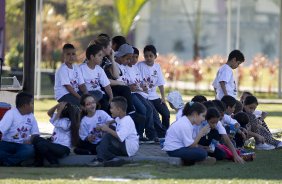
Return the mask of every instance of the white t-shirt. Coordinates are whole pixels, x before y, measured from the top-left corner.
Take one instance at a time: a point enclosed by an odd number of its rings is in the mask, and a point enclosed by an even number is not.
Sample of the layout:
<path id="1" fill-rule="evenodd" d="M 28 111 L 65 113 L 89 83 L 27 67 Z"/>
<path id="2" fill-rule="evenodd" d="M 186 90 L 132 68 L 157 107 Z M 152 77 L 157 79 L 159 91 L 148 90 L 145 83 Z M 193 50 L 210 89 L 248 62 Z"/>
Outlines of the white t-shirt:
<path id="1" fill-rule="evenodd" d="M 224 114 L 224 115 L 221 121 L 223 125 L 224 126 L 231 125 L 235 125 L 236 123 L 240 124 L 236 121 L 238 120 L 233 119 L 230 115 Z"/>
<path id="2" fill-rule="evenodd" d="M 93 91 L 98 90 L 104 93 L 101 89 L 100 85 L 102 85 L 102 87 L 106 87 L 106 86 L 110 85 L 110 82 L 105 73 L 105 72 L 100 66 L 96 65 L 94 69 L 89 68 L 86 63 L 84 63 L 80 65 L 80 67 L 82 76 L 85 82 L 86 87 L 88 91 Z"/>
<path id="3" fill-rule="evenodd" d="M 85 140 L 89 135 L 94 135 L 96 139 L 91 143 L 93 144 L 97 144 L 101 141 L 102 137 L 102 131 L 96 129 L 96 126 L 100 124 L 100 125 L 113 120 L 105 111 L 101 110 L 96 110 L 95 114 L 92 117 L 84 116 L 81 121 L 79 132 L 79 137 L 80 135 L 81 140 Z"/>
<path id="4" fill-rule="evenodd" d="M 216 77 L 213 82 L 213 87 L 216 88 L 216 99 L 221 100 L 221 99 L 224 95 L 223 91 L 219 83 L 219 82 L 224 81 L 225 83 L 226 90 L 228 95 L 233 96 L 235 99 L 237 95 L 236 83 L 233 76 L 233 71 L 231 67 L 229 65 L 225 64 L 221 66 L 217 73 Z"/>
<path id="5" fill-rule="evenodd" d="M 135 92 L 141 95 L 146 99 L 148 98 L 148 93 L 145 93 L 142 88 L 141 86 L 143 81 L 141 75 L 141 74 L 137 66 L 135 65 L 134 65 L 130 67 L 128 66 L 126 66 L 127 72 L 127 76 L 126 76 L 129 82 L 129 85 L 134 84 L 135 84 L 139 87 L 138 88 L 140 91 Z M 133 93 L 135 93 L 134 91 Z"/>
<path id="6" fill-rule="evenodd" d="M 55 75 L 55 84 L 54 89 L 55 95 L 55 99 L 58 100 L 65 95 L 69 93 L 64 85 L 71 85 L 76 92 L 80 91 L 79 90 L 78 86 L 84 84 L 84 81 L 79 68 L 77 65 L 72 65 L 73 67 L 72 69 L 68 68 L 66 64 L 64 62 L 56 72 Z"/>
<path id="7" fill-rule="evenodd" d="M 127 70 L 125 65 L 119 64 L 117 62 L 117 65 L 119 68 L 121 72 L 121 74 L 117 80 L 119 81 L 123 81 L 126 85 L 129 85 L 128 76 Z"/>
<path id="8" fill-rule="evenodd" d="M 163 150 L 168 151 L 172 151 L 185 147 L 187 147 L 193 144 L 194 142 L 194 140 L 192 136 L 193 134 L 193 126 L 187 117 L 188 116 L 182 116 L 181 118 L 176 121 L 168 128 L 165 138 L 164 146 Z"/>
<path id="9" fill-rule="evenodd" d="M 116 128 L 116 132 L 121 142 L 125 141 L 126 149 L 129 157 L 135 155 L 139 148 L 139 137 L 136 130 L 135 125 L 131 117 L 130 116 L 126 116 L 121 119 L 118 116 L 115 120 L 117 124 Z"/>
<path id="10" fill-rule="evenodd" d="M 194 126 L 193 135 L 193 139 L 195 139 L 199 133 L 199 132 L 207 123 L 206 119 L 205 121 L 204 121 L 199 125 L 194 125 L 193 128 Z M 216 125 L 215 129 L 218 130 L 218 131 L 220 135 L 224 135 L 228 134 L 226 132 L 226 130 L 223 126 L 221 122 L 222 121 L 218 121 L 217 125 Z"/>
<path id="11" fill-rule="evenodd" d="M 0 122 L 0 130 L 2 133 L 2 139 L 3 141 L 19 143 L 24 143 L 24 142 L 29 140 L 31 135 L 40 135 L 36 119 L 32 113 L 24 115 L 21 114 L 17 108 L 12 108 L 12 109 L 6 112 L 4 116 Z"/>
<path id="12" fill-rule="evenodd" d="M 144 82 L 146 82 L 149 89 L 148 90 L 148 99 L 150 100 L 154 100 L 160 98 L 156 91 L 156 89 L 157 87 L 165 84 L 165 83 L 161 68 L 159 64 L 155 63 L 154 64 L 153 66 L 148 66 L 144 61 L 142 62 L 137 63 L 137 67 L 138 67 L 141 74 L 141 76 Z"/>
<path id="13" fill-rule="evenodd" d="M 50 120 L 50 123 L 52 123 L 54 127 L 52 137 L 51 135 L 51 139 L 52 143 L 59 144 L 65 146 L 69 148 L 71 148 L 71 132 L 70 130 L 71 122 L 69 118 L 61 118 L 54 121 L 54 119 L 56 115 L 56 113 L 55 112 Z"/>

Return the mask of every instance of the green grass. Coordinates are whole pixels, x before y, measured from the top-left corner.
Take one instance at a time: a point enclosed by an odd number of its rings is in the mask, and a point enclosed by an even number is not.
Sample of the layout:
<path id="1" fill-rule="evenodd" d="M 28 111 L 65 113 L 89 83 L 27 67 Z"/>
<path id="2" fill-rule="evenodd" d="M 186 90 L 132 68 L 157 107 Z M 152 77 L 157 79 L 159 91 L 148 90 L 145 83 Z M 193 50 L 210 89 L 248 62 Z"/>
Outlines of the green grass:
<path id="1" fill-rule="evenodd" d="M 226 183 L 255 183 L 281 183 L 282 179 L 281 171 L 282 169 L 282 161 L 281 159 L 282 149 L 278 150 L 270 151 L 258 151 L 256 160 L 242 165 L 227 161 L 222 161 L 218 162 L 213 166 L 196 165 L 187 167 L 179 166 L 172 166 L 164 164 L 152 163 L 142 163 L 138 165 L 129 166 L 125 166 L 118 168 L 100 168 L 78 167 L 50 168 L 19 168 L 15 167 L 11 168 L 0 168 L 0 183 L 11 183 L 15 184 L 20 183 L 93 183 L 95 178 L 121 178 L 130 179 L 129 183 L 143 183 L 147 184 L 156 183 L 162 183 L 166 184 L 175 183 Z M 101 182 L 104 183 L 117 183 L 115 182 Z"/>

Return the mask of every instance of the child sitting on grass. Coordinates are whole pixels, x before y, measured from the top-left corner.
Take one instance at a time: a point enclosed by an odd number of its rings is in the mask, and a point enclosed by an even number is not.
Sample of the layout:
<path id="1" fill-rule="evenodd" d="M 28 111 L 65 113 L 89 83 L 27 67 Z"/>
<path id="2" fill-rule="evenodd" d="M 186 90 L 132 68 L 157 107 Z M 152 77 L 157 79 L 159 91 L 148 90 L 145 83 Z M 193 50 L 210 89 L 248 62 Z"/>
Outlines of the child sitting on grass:
<path id="1" fill-rule="evenodd" d="M 103 137 L 100 143 L 97 147 L 97 156 L 88 166 L 97 166 L 95 167 L 102 166 L 120 166 L 124 164 L 124 160 L 117 158 L 117 156 L 131 156 L 135 155 L 139 148 L 139 138 L 136 131 L 134 122 L 130 116 L 126 115 L 127 105 L 126 99 L 122 97 L 114 97 L 110 105 L 110 109 L 112 116 L 117 124 L 116 126 L 116 130 L 111 129 L 108 124 L 104 124 L 96 128 L 99 129 L 107 133 Z"/>

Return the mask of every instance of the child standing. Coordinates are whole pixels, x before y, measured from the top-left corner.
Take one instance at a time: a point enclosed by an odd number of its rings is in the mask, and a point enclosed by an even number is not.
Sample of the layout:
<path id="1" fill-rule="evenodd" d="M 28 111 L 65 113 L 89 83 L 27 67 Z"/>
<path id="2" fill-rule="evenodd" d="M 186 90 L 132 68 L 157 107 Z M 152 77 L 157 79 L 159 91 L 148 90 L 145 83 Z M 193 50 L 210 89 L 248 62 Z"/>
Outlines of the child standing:
<path id="1" fill-rule="evenodd" d="M 71 44 L 65 44 L 63 47 L 63 63 L 60 67 L 56 72 L 55 77 L 55 85 L 54 87 L 55 97 L 58 102 L 67 102 L 79 106 L 80 97 L 79 93 L 78 95 L 79 89 L 82 93 L 86 94 L 87 92 L 82 75 L 78 66 L 74 65 L 74 63 L 76 60 L 76 52 L 75 47 Z"/>
<path id="2" fill-rule="evenodd" d="M 157 58 L 157 52 L 156 48 L 152 45 L 146 45 L 143 51 L 145 60 L 146 61 L 140 62 L 137 64 L 137 68 L 138 67 L 144 82 L 145 82 L 148 87 L 148 98 L 158 112 L 161 114 L 162 118 L 162 124 L 167 130 L 170 124 L 170 113 L 167 106 L 165 102 L 164 85 L 165 83 L 161 68 L 159 64 L 155 63 L 155 59 Z M 161 99 L 159 96 L 156 91 L 157 86 L 159 88 L 161 96 Z"/>
<path id="3" fill-rule="evenodd" d="M 96 103 L 94 97 L 90 95 L 83 95 L 81 101 L 81 105 L 83 117 L 82 117 L 79 131 L 80 141 L 78 145 L 74 150 L 75 153 L 85 155 L 92 154 L 96 155 L 97 154 L 96 149 L 97 146 L 101 140 L 103 135 L 101 131 L 97 129 L 97 126 L 102 126 L 102 124 L 113 122 L 113 120 L 105 111 L 96 109 Z"/>
<path id="4" fill-rule="evenodd" d="M 16 108 L 12 108 L 12 109 L 6 112 L 6 113 L 0 122 L 0 165 L 7 166 L 15 166 L 26 160 L 30 159 L 34 157 L 34 149 L 31 142 L 34 137 L 39 134 L 38 126 L 35 118 L 33 114 L 33 96 L 24 92 L 22 92 L 16 95 Z"/>
<path id="5" fill-rule="evenodd" d="M 228 58 L 227 63 L 221 66 L 218 71 L 216 77 L 213 82 L 213 86 L 216 94 L 216 99 L 222 100 L 220 99 L 225 95 L 229 95 L 234 97 L 235 99 L 237 95 L 237 90 L 236 83 L 233 76 L 233 72 L 232 70 L 237 68 L 245 59 L 243 54 L 238 50 L 234 50 L 229 54 Z"/>
<path id="6" fill-rule="evenodd" d="M 104 111 L 108 111 L 109 107 L 109 102 L 112 100 L 113 96 L 112 90 L 110 84 L 110 82 L 106 75 L 104 71 L 100 66 L 101 63 L 103 58 L 102 47 L 96 44 L 91 44 L 86 50 L 86 57 L 88 62 L 80 65 L 81 72 L 88 92 L 93 95 L 96 99 L 95 100 L 100 103 L 101 107 Z M 105 93 L 101 90 L 101 87 L 103 87 L 107 95 L 103 94 Z"/>
<path id="7" fill-rule="evenodd" d="M 112 117 L 114 117 L 117 124 L 116 126 L 116 130 L 111 129 L 106 123 L 101 126 L 97 127 L 98 128 L 106 133 L 103 137 L 100 143 L 97 147 L 97 159 L 94 159 L 90 166 L 120 166 L 125 162 L 121 159 L 117 158 L 117 156 L 131 156 L 135 155 L 138 150 L 139 146 L 139 138 L 136 131 L 134 123 L 130 116 L 126 115 L 127 103 L 125 98 L 121 97 L 114 97 L 110 105 L 110 110 L 112 114 Z"/>
<path id="8" fill-rule="evenodd" d="M 53 166 L 57 166 L 59 163 L 58 159 L 68 156 L 70 152 L 71 146 L 76 146 L 79 140 L 79 136 L 78 132 L 79 128 L 79 115 L 80 111 L 78 107 L 66 102 L 62 102 L 51 108 L 48 112 L 49 117 L 51 118 L 50 121 L 54 127 L 53 133 L 50 140 L 45 139 L 39 136 L 34 138 L 33 143 L 34 147 L 36 151 L 36 161 L 35 165 L 39 167 L 44 165 L 44 159 L 46 158 L 49 163 Z M 54 112 L 57 110 L 57 113 Z"/>

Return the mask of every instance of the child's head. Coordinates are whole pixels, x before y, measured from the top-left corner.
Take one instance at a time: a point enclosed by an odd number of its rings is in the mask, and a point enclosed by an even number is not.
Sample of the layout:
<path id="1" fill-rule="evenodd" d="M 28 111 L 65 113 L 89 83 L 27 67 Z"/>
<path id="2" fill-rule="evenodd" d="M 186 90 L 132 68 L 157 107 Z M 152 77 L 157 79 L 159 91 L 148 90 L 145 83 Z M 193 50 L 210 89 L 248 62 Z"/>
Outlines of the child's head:
<path id="1" fill-rule="evenodd" d="M 139 54 L 139 50 L 135 47 L 133 47 L 134 52 L 130 63 L 131 66 L 134 65 L 138 62 Z"/>
<path id="2" fill-rule="evenodd" d="M 126 42 L 127 44 L 126 39 L 126 38 L 122 36 L 116 36 L 112 38 L 112 49 L 115 51 L 117 51 L 121 45 L 125 44 Z"/>
<path id="3" fill-rule="evenodd" d="M 256 97 L 254 96 L 247 96 L 245 100 L 244 99 L 244 103 L 243 108 L 245 112 L 252 113 L 255 111 L 258 105 L 258 102 Z"/>
<path id="4" fill-rule="evenodd" d="M 219 112 L 216 108 L 210 107 L 212 108 L 208 108 L 207 110 L 206 117 L 205 117 L 211 128 L 213 129 L 215 128 L 217 124 L 220 119 L 221 116 Z"/>
<path id="5" fill-rule="evenodd" d="M 176 110 L 180 109 L 184 107 L 184 103 L 182 99 L 182 97 L 179 91 L 172 91 L 174 92 L 170 92 L 167 97 L 167 101 L 168 101 L 171 108 Z"/>
<path id="6" fill-rule="evenodd" d="M 226 96 L 223 96 L 221 100 L 226 106 L 226 114 L 231 115 L 235 110 L 236 103 L 236 99 L 233 97 L 229 95 L 224 95 Z"/>
<path id="7" fill-rule="evenodd" d="M 89 46 L 88 47 L 86 50 L 86 57 L 89 62 L 93 62 L 97 65 L 100 65 L 102 61 L 103 57 L 102 48 L 101 46 L 96 44 L 93 44 Z"/>
<path id="8" fill-rule="evenodd" d="M 235 111 L 234 109 L 234 114 L 241 112 L 243 110 L 243 106 L 241 102 L 238 100 L 236 100 Z"/>
<path id="9" fill-rule="evenodd" d="M 78 106 L 67 103 L 61 114 L 61 117 L 59 118 L 67 118 L 69 119 L 71 123 L 70 127 L 71 135 L 71 141 L 73 146 L 76 146 L 78 144 L 79 140 L 79 136 L 80 118 L 80 110 Z"/>
<path id="10" fill-rule="evenodd" d="M 115 55 L 119 60 L 120 64 L 124 65 L 128 65 L 131 61 L 134 50 L 133 50 L 132 46 L 131 46 L 128 44 L 124 44 L 120 46 L 118 50 L 115 54 Z"/>
<path id="11" fill-rule="evenodd" d="M 201 95 L 198 95 L 194 96 L 191 100 L 191 101 L 196 102 L 202 103 L 207 101 L 207 98 L 205 96 Z"/>
<path id="12" fill-rule="evenodd" d="M 83 110 L 83 114 L 90 115 L 95 113 L 96 111 L 97 104 L 96 103 L 95 99 L 92 95 L 88 94 L 86 94 L 82 96 L 80 101 L 81 109 Z"/>
<path id="13" fill-rule="evenodd" d="M 216 108 L 219 112 L 221 116 L 220 119 L 222 119 L 226 110 L 226 106 L 225 105 L 222 101 L 218 100 L 213 100 L 213 102 Z"/>
<path id="14" fill-rule="evenodd" d="M 210 108 L 215 107 L 215 104 L 211 101 L 206 101 L 202 103 L 207 109 Z"/>
<path id="15" fill-rule="evenodd" d="M 111 102 L 110 107 L 110 112 L 112 113 L 112 117 L 119 117 L 125 115 L 127 110 L 127 101 L 124 97 L 118 96 L 116 98 L 115 96 Z"/>
<path id="16" fill-rule="evenodd" d="M 112 50 L 111 45 L 112 47 L 111 39 L 107 37 L 103 36 L 99 36 L 101 37 L 97 37 L 95 41 L 93 42 L 102 47 L 102 51 L 104 56 L 108 56 L 111 55 Z"/>
<path id="17" fill-rule="evenodd" d="M 143 52 L 146 64 L 150 66 L 152 66 L 153 65 L 155 60 L 157 57 L 157 52 L 156 48 L 152 45 L 146 45 L 143 50 Z"/>
<path id="18" fill-rule="evenodd" d="M 241 51 L 237 50 L 233 50 L 229 55 L 228 57 L 228 61 L 227 62 L 229 66 L 233 69 L 236 69 L 239 65 L 245 61 L 245 60 L 244 56 Z"/>
<path id="19" fill-rule="evenodd" d="M 17 94 L 16 99 L 16 107 L 17 109 L 21 109 L 24 114 L 29 114 L 33 112 L 33 106 L 34 108 L 33 99 L 33 95 L 30 94 L 25 92 L 21 92 Z"/>
<path id="20" fill-rule="evenodd" d="M 245 91 L 241 94 L 240 101 L 242 104 L 243 104 L 246 97 L 248 96 L 252 96 L 253 94 L 251 92 Z"/>
<path id="21" fill-rule="evenodd" d="M 205 120 L 206 111 L 206 107 L 202 104 L 197 102 L 193 102 L 191 101 L 186 103 L 184 108 L 183 111 L 183 116 L 188 116 L 188 118 L 190 118 L 192 124 L 194 124 L 198 125 L 203 121 Z"/>
<path id="22" fill-rule="evenodd" d="M 237 121 L 240 125 L 241 127 L 246 128 L 246 124 L 250 123 L 249 122 L 249 118 L 247 114 L 243 112 L 240 112 L 236 114 L 233 116 L 233 119 L 237 120 Z"/>
<path id="23" fill-rule="evenodd" d="M 63 52 L 63 62 L 70 65 L 74 63 L 77 60 L 76 55 L 76 50 L 74 46 L 72 44 L 68 43 L 66 45 L 65 43 L 62 50 Z"/>

